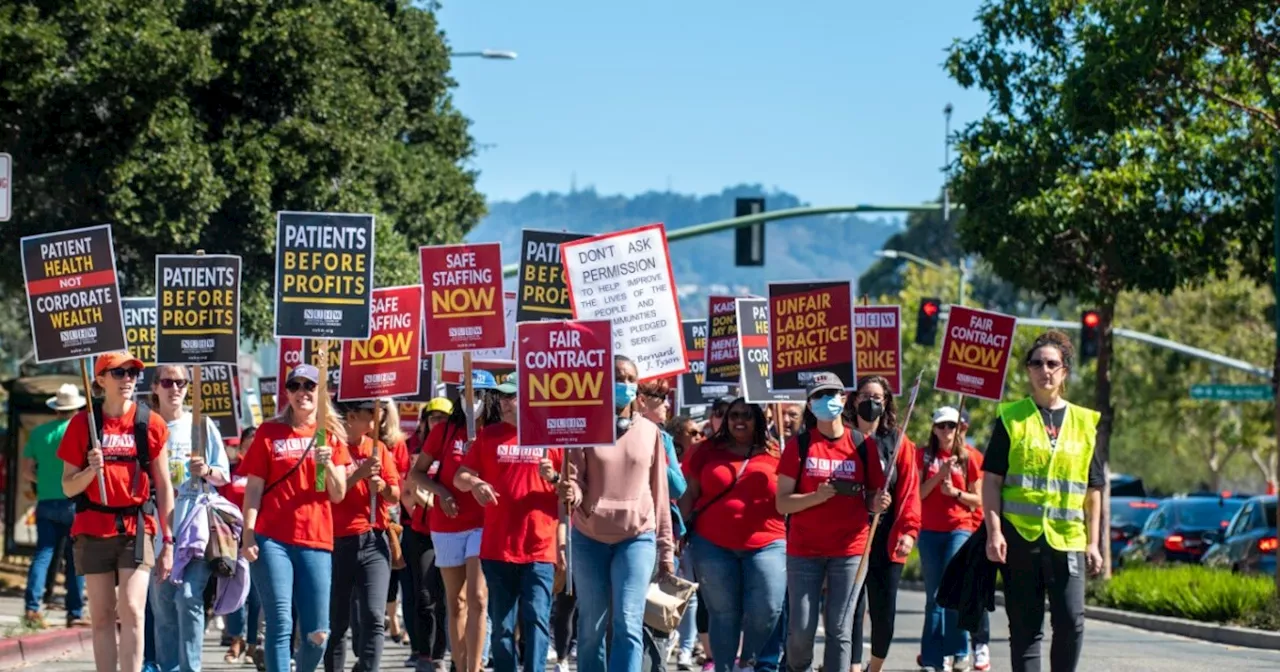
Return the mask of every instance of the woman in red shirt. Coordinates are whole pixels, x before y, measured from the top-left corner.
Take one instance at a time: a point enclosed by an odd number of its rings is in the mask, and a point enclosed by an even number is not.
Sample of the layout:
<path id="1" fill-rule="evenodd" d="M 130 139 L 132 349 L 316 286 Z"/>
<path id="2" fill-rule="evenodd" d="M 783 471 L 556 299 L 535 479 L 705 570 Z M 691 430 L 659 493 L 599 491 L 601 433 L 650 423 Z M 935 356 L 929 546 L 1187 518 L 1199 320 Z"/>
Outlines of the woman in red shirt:
<path id="1" fill-rule="evenodd" d="M 166 526 L 173 513 L 174 497 L 165 447 L 170 433 L 164 420 L 152 412 L 145 426 L 146 446 L 137 446 L 136 417 L 139 407 L 133 400 L 143 362 L 125 352 L 98 355 L 94 365 L 95 381 L 106 397 L 94 407 L 101 425 L 100 448 L 91 448 L 88 408 L 72 416 L 56 454 L 64 463 L 62 483 L 64 494 L 76 501 L 76 513 L 71 530 L 75 567 L 85 578 L 92 623 L 94 659 L 98 671 L 139 670 L 143 662 L 145 606 L 152 564 L 160 580 L 167 580 L 173 561 L 173 541 Z M 163 531 L 163 545 L 159 559 L 155 558 L 154 536 L 158 528 Z M 144 474 L 139 449 L 149 458 L 149 470 Z M 99 478 L 105 487 L 105 501 L 100 495 Z M 117 647 L 117 619 L 120 625 Z"/>
<path id="2" fill-rule="evenodd" d="M 786 548 L 784 519 L 775 506 L 779 450 L 768 434 L 767 420 L 761 408 L 740 398 L 729 404 L 718 431 L 682 465 L 688 486 L 679 503 L 691 533 L 690 551 L 709 615 L 711 651 L 715 672 L 728 672 L 734 668 L 742 642 L 742 666 L 752 665 L 763 644 L 769 639 L 781 615 L 786 589 Z"/>
<path id="3" fill-rule="evenodd" d="M 981 505 L 981 455 L 965 444 L 958 432 L 959 412 L 954 407 L 941 407 L 934 412 L 932 433 L 921 458 L 921 527 L 919 550 L 926 595 L 925 618 L 921 641 L 921 667 L 930 670 L 950 669 L 944 658 L 967 663 L 969 650 L 968 633 L 959 628 L 957 612 L 937 606 L 935 601 L 936 593 L 947 565 L 977 527 L 972 511 Z"/>
<path id="4" fill-rule="evenodd" d="M 246 477 L 242 555 L 251 562 L 251 581 L 257 588 L 263 605 L 266 633 L 262 649 L 268 672 L 290 671 L 290 644 L 295 606 L 302 637 L 296 656 L 296 672 L 314 672 L 323 657 L 328 638 L 334 533 L 332 504 L 343 501 L 347 488 L 348 466 L 350 462 L 342 419 L 329 404 L 322 440 L 316 440 L 318 404 L 330 402 L 318 398 L 319 369 L 306 363 L 294 368 L 285 384 L 287 403 L 280 416 L 261 425 L 241 463 Z"/>

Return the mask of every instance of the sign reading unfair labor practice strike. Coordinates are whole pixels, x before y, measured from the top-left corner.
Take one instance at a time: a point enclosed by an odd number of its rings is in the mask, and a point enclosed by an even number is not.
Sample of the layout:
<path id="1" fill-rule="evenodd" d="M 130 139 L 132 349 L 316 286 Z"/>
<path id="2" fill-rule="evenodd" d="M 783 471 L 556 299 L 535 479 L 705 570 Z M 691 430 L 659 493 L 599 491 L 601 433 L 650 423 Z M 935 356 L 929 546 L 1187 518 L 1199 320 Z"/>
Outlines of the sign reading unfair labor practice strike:
<path id="1" fill-rule="evenodd" d="M 587 447 L 610 446 L 617 440 L 614 404 L 614 365 L 610 321 L 606 320 L 529 322 L 517 324 L 518 444 L 522 447 Z"/>
<path id="2" fill-rule="evenodd" d="M 736 311 L 736 297 L 710 296 L 709 300 L 707 336 L 704 361 L 705 367 L 704 384 L 727 385 L 738 384 L 741 372 L 738 349 L 738 325 Z"/>
<path id="3" fill-rule="evenodd" d="M 611 233 L 563 244 L 561 254 L 576 320 L 609 319 L 613 324 L 613 351 L 628 357 L 637 365 L 640 382 L 678 375 L 688 370 L 673 272 L 671 267 L 664 225 L 651 224 L 620 232 Z"/>
<path id="4" fill-rule="evenodd" d="M 769 283 L 770 337 L 773 391 L 802 393 L 814 373 L 831 372 L 839 376 L 849 390 L 855 389 L 855 347 L 852 310 L 853 293 L 850 281 Z"/>
<path id="5" fill-rule="evenodd" d="M 763 298 L 740 298 L 735 301 L 739 330 L 739 349 L 741 361 L 741 393 L 748 403 L 761 404 L 799 402 L 805 402 L 804 391 L 784 391 L 773 389 L 769 336 L 770 324 L 768 300 Z"/>
<path id="6" fill-rule="evenodd" d="M 948 318 L 939 367 L 934 386 L 937 390 L 948 391 L 995 401 L 1001 400 L 1016 327 L 1016 317 L 952 305 Z"/>
<path id="7" fill-rule="evenodd" d="M 900 307 L 895 305 L 855 306 L 854 311 L 856 354 L 856 373 L 859 377 L 881 376 L 889 382 L 890 392 L 895 395 L 901 395 L 901 318 Z"/>
<path id="8" fill-rule="evenodd" d="M 518 292 L 517 321 L 559 320 L 571 318 L 573 312 L 561 262 L 560 244 L 588 237 L 584 234 L 528 230 L 522 232 L 521 261 Z"/>
<path id="9" fill-rule="evenodd" d="M 160 364 L 192 365 L 216 363 L 234 365 L 238 360 L 241 257 L 232 255 L 156 255 L 158 319 L 156 326 L 156 361 Z"/>
<path id="10" fill-rule="evenodd" d="M 479 350 L 504 347 L 508 341 L 503 310 L 503 288 L 500 243 L 483 243 L 430 246 L 420 247 L 420 261 L 422 282 L 427 292 L 425 299 L 425 349 L 430 353 Z"/>
<path id="11" fill-rule="evenodd" d="M 369 340 L 343 342 L 338 399 L 344 401 L 363 400 L 417 394 L 419 390 L 422 352 L 420 339 L 423 289 L 420 285 L 375 289 L 373 295 L 372 334 Z"/>
<path id="12" fill-rule="evenodd" d="M 350 339 L 368 339 L 370 332 L 370 307 L 373 284 L 374 240 L 374 216 L 363 214 L 279 212 L 277 223 L 275 298 L 275 337 Z"/>
<path id="13" fill-rule="evenodd" d="M 19 241 L 36 361 L 42 363 L 93 356 L 101 353 L 125 350 L 127 345 L 115 266 L 111 227 L 105 225 L 24 237 Z"/>
<path id="14" fill-rule="evenodd" d="M 152 381 L 156 364 L 156 327 L 157 313 L 155 297 L 124 297 L 123 302 L 123 312 L 128 350 L 130 354 L 144 363 L 144 369 L 136 384 L 135 395 L 141 397 L 151 395 Z"/>

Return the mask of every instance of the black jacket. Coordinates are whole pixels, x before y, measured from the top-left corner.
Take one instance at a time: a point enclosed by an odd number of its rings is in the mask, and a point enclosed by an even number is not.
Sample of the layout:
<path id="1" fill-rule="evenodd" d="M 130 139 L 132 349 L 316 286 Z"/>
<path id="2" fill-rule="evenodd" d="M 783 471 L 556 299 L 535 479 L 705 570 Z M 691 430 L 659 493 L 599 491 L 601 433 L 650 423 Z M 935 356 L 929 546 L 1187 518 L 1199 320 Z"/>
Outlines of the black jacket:
<path id="1" fill-rule="evenodd" d="M 983 611 L 994 611 L 997 565 L 987 559 L 985 549 L 988 536 L 985 523 L 970 537 L 948 564 L 937 592 L 936 603 L 941 607 L 957 610 L 959 618 L 958 625 L 964 631 L 973 632 L 979 629 Z"/>

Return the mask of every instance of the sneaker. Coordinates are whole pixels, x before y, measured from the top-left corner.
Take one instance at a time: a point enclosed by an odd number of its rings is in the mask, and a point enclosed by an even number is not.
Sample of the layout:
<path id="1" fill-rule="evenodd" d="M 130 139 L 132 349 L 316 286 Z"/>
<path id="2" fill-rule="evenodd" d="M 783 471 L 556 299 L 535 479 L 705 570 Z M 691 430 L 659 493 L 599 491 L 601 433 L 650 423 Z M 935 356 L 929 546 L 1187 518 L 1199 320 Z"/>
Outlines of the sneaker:
<path id="1" fill-rule="evenodd" d="M 410 655 L 404 662 L 403 667 L 410 668 L 414 668 L 416 665 L 419 656 L 415 653 Z"/>
<path id="2" fill-rule="evenodd" d="M 693 669 L 694 664 L 694 659 L 691 651 L 686 651 L 682 649 L 677 653 L 677 668 L 682 672 L 686 672 Z"/>
<path id="3" fill-rule="evenodd" d="M 265 661 L 265 650 L 260 646 L 254 648 L 250 656 L 251 659 L 256 669 L 260 672 L 265 672 L 267 668 Z"/>
<path id="4" fill-rule="evenodd" d="M 567 659 L 573 660 L 577 660 L 577 654 L 578 650 L 576 641 L 571 645 L 567 655 Z"/>
<path id="5" fill-rule="evenodd" d="M 709 658 L 704 661 L 700 672 L 714 672 L 715 668 L 714 661 Z"/>
<path id="6" fill-rule="evenodd" d="M 953 656 L 945 656 L 942 670 L 945 672 L 954 672 L 953 667 Z"/>
<path id="7" fill-rule="evenodd" d="M 554 648 L 555 647 L 548 647 L 547 656 L 547 662 L 555 662 L 559 660 L 559 658 Z"/>
<path id="8" fill-rule="evenodd" d="M 950 658 L 951 662 L 950 670 L 953 672 L 968 672 L 970 669 L 970 661 L 967 654 L 963 656 L 954 656 Z"/>
<path id="9" fill-rule="evenodd" d="M 91 623 L 88 619 L 82 616 L 76 616 L 68 615 L 66 621 L 66 628 L 90 627 Z"/>
<path id="10" fill-rule="evenodd" d="M 974 647 L 973 660 L 973 669 L 978 672 L 985 672 L 991 669 L 989 646 L 986 644 L 981 644 Z"/>
<path id="11" fill-rule="evenodd" d="M 562 661 L 557 661 L 555 664 L 555 672 L 570 672 L 569 662 L 566 660 Z"/>
<path id="12" fill-rule="evenodd" d="M 31 610 L 27 610 L 22 619 L 22 624 L 26 627 L 34 629 L 46 629 L 48 626 L 40 612 Z"/>

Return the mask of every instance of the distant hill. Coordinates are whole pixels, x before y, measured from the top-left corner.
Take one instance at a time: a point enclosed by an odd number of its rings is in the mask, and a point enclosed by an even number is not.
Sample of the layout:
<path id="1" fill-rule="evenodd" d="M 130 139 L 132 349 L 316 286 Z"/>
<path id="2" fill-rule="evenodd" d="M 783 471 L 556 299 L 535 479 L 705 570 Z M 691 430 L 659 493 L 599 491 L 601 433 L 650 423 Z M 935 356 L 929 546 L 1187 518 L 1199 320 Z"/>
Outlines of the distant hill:
<path id="1" fill-rule="evenodd" d="M 766 265 L 762 268 L 741 268 L 734 266 L 734 234 L 728 231 L 671 244 L 673 266 L 680 292 L 684 317 L 706 316 L 706 297 L 711 293 L 763 294 L 769 281 L 845 278 L 856 280 L 876 259 L 875 254 L 888 238 L 902 229 L 900 222 L 890 218 L 867 218 L 850 215 L 793 219 L 769 225 L 766 236 Z M 471 241 L 499 241 L 503 244 L 504 264 L 517 262 L 521 229 L 562 230 L 592 234 L 625 229 L 653 222 L 663 222 L 669 230 L 733 217 L 735 197 L 765 197 L 767 210 L 779 210 L 808 205 L 790 193 L 764 190 L 760 185 L 739 185 L 713 195 L 698 196 L 668 192 L 649 192 L 632 197 L 598 194 L 593 188 L 569 193 L 533 193 L 515 202 L 504 201 L 489 203 L 489 214 L 466 238 Z"/>

